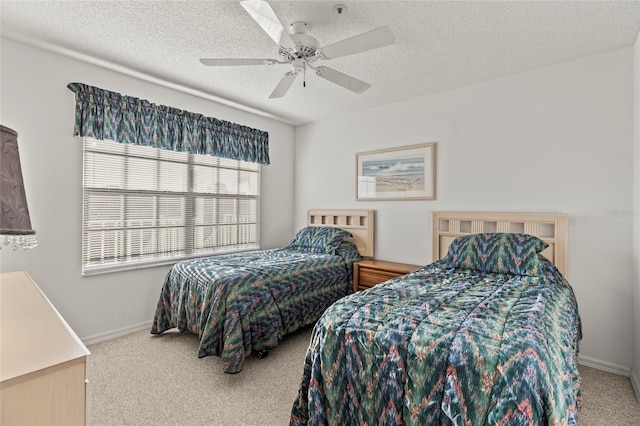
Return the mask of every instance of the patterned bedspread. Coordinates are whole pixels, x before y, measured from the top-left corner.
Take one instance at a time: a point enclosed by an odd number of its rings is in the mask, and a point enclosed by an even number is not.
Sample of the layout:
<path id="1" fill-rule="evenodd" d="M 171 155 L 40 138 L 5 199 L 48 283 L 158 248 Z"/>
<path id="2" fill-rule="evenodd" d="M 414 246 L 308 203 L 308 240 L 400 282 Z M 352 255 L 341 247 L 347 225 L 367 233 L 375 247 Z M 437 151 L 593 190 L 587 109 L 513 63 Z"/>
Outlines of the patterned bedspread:
<path id="1" fill-rule="evenodd" d="M 285 248 L 216 256 L 185 261 L 173 266 L 165 279 L 157 307 L 151 333 L 158 334 L 173 327 L 196 334 L 200 337 L 199 357 L 214 355 L 222 357 L 225 373 L 236 373 L 242 370 L 245 357 L 254 350 L 268 349 L 276 346 L 283 336 L 316 321 L 325 309 L 335 301 L 352 291 L 352 263 L 360 259 L 357 251 L 339 255 L 306 252 Z"/>
<path id="2" fill-rule="evenodd" d="M 413 273 L 341 299 L 329 308 L 316 324 L 306 358 L 301 386 L 291 414 L 291 424 L 296 425 L 547 425 L 576 424 L 580 398 L 577 364 L 578 343 L 581 338 L 581 326 L 573 290 L 550 262 L 546 261 L 543 276 L 522 276 L 480 272 L 468 269 L 446 269 L 440 260 Z"/>

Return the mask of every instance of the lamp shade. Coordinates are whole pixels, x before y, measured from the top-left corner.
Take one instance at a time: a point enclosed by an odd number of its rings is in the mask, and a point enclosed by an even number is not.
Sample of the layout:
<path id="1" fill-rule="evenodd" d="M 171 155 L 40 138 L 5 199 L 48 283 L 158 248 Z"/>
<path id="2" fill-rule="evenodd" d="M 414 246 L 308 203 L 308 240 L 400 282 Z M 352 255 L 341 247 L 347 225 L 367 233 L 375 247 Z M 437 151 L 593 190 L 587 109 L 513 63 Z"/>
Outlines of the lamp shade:
<path id="1" fill-rule="evenodd" d="M 35 247 L 37 242 L 34 236 L 35 232 L 32 228 L 28 209 L 19 156 L 17 132 L 7 127 L 0 125 L 1 140 L 0 153 L 0 235 L 5 246 L 11 245 L 14 250 L 19 246 L 26 249 Z"/>

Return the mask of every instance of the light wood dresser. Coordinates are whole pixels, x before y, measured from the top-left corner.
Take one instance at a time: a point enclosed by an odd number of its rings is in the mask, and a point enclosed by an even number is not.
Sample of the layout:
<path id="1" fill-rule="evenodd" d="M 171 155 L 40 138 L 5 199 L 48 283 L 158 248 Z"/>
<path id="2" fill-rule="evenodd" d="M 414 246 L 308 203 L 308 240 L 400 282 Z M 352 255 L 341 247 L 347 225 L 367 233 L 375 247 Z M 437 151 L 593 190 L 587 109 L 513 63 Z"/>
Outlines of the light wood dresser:
<path id="1" fill-rule="evenodd" d="M 85 425 L 87 413 L 86 376 L 86 361 L 89 351 L 49 301 L 31 277 L 25 272 L 0 273 L 0 425 Z"/>
<path id="2" fill-rule="evenodd" d="M 366 259 L 361 261 L 354 263 L 354 278 L 353 282 L 354 288 L 354 292 L 361 290 L 365 290 L 387 280 L 401 276 L 414 271 L 423 266 L 372 259 Z"/>

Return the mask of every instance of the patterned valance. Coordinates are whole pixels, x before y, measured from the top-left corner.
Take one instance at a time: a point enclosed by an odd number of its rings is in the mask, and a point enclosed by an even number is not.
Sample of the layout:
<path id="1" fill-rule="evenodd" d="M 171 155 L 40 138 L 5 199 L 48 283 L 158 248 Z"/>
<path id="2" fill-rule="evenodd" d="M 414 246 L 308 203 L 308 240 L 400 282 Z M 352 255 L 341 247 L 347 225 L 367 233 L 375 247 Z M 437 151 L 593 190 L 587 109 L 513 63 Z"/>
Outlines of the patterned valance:
<path id="1" fill-rule="evenodd" d="M 157 105 L 146 100 L 128 96 L 80 83 L 70 83 L 67 87 L 76 94 L 76 106 L 74 136 L 84 136 L 102 140 L 108 139 L 123 143 L 129 143 L 197 154 L 203 154 L 269 165 L 268 133 L 260 130 L 182 110 L 162 105 Z"/>

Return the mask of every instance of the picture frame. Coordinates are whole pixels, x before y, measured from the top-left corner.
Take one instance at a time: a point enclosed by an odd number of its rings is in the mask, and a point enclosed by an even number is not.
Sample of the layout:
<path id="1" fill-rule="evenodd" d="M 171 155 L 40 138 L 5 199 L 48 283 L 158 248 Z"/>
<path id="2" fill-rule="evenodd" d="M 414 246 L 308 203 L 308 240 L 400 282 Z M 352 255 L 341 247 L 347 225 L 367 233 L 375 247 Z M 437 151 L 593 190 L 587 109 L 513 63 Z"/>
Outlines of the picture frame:
<path id="1" fill-rule="evenodd" d="M 356 153 L 356 201 L 373 200 L 436 200 L 436 142 L 426 143 L 372 151 Z"/>

